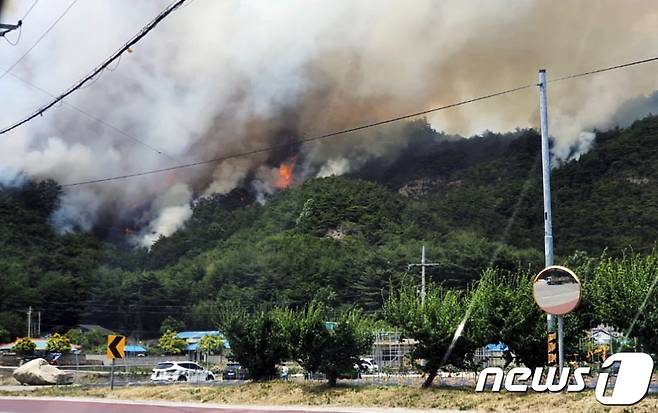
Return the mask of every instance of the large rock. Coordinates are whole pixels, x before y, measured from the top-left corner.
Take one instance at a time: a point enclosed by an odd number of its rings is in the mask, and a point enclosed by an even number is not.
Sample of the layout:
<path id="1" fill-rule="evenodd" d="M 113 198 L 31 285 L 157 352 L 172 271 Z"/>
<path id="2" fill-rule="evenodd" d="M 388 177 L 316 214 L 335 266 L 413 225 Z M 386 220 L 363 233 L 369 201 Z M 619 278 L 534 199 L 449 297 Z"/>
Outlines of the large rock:
<path id="1" fill-rule="evenodd" d="M 13 371 L 13 378 L 23 384 L 32 385 L 44 385 L 67 384 L 71 384 L 73 381 L 73 374 L 65 372 L 53 366 L 49 365 L 47 361 L 41 358 L 27 362 Z"/>

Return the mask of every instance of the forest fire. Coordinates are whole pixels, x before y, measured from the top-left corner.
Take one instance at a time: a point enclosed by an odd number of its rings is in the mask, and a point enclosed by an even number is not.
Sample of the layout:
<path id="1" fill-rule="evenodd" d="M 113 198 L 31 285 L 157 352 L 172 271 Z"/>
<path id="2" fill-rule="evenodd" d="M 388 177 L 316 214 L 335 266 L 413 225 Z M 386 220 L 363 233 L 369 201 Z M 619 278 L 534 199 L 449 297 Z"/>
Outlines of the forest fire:
<path id="1" fill-rule="evenodd" d="M 273 185 L 278 189 L 284 189 L 289 187 L 292 182 L 294 169 L 297 160 L 297 156 L 295 156 L 282 163 L 279 167 L 278 176 L 276 181 Z"/>

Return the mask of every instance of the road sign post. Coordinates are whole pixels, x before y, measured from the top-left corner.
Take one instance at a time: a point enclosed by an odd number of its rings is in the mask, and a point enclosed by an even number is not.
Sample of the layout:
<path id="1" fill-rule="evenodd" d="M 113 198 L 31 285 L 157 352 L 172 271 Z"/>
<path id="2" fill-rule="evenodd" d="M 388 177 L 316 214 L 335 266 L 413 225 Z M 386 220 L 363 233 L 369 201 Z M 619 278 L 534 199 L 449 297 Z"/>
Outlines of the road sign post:
<path id="1" fill-rule="evenodd" d="M 111 366 L 110 387 L 113 391 L 114 383 L 114 375 L 115 361 L 117 358 L 121 359 L 125 358 L 125 347 L 126 337 L 118 335 L 108 335 L 107 346 L 107 357 L 111 359 Z"/>
<path id="2" fill-rule="evenodd" d="M 548 355 L 548 366 L 554 366 L 557 362 L 557 336 L 555 332 L 549 332 L 548 335 L 547 351 Z"/>
<path id="3" fill-rule="evenodd" d="M 113 358 L 111 362 L 111 368 L 110 385 L 110 389 L 113 390 L 114 386 L 114 373 L 115 363 L 115 359 Z"/>

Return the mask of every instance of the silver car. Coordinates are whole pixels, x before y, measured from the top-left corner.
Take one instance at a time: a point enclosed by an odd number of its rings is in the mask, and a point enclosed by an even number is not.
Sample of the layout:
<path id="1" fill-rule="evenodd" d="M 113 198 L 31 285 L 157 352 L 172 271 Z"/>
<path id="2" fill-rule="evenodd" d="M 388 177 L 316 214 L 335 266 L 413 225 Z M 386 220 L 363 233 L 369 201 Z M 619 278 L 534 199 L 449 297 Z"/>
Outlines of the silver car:
<path id="1" fill-rule="evenodd" d="M 152 371 L 151 380 L 155 382 L 191 382 L 195 383 L 214 380 L 215 376 L 212 372 L 193 362 L 171 362 L 159 362 Z"/>

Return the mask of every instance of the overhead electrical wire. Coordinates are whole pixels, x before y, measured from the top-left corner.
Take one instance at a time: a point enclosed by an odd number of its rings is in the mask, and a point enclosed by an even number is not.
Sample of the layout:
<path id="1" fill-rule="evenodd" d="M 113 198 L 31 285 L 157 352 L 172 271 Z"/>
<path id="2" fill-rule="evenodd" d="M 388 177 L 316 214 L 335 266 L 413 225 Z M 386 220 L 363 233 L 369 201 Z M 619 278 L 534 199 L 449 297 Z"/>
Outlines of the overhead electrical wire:
<path id="1" fill-rule="evenodd" d="M 6 33 L 3 33 L 1 37 L 8 43 L 13 46 L 17 46 L 20 41 L 20 40 L 22 33 L 22 26 L 25 20 L 40 0 L 35 0 L 23 16 L 19 21 L 18 35 L 17 36 L 16 40 L 13 42 L 6 38 Z"/>
<path id="2" fill-rule="evenodd" d="M 0 130 L 0 135 L 8 132 L 30 121 L 38 116 L 42 116 L 44 112 L 56 105 L 57 103 L 73 93 L 95 77 L 113 62 L 119 58 L 124 53 L 137 43 L 159 24 L 165 18 L 176 9 L 188 0 L 178 0 L 169 6 L 142 29 L 132 38 L 89 74 L 66 91 L 22 120 L 17 122 L 10 126 Z M 13 69 L 18 62 L 17 62 L 6 72 L 0 76 L 0 79 Z M 78 1 L 76 0 L 72 4 Z"/>
<path id="3" fill-rule="evenodd" d="M 322 140 L 337 136 L 407 119 L 416 117 L 464 105 L 496 97 L 534 87 L 540 86 L 536 83 L 532 83 L 450 104 L 367 124 L 324 134 L 299 139 L 296 143 L 303 145 L 310 142 Z M 168 167 L 91 180 L 63 184 L 62 187 L 70 187 L 107 182 L 154 174 L 175 170 L 216 163 L 235 158 L 244 157 L 277 149 L 288 147 L 290 143 L 285 143 L 243 152 L 236 153 L 201 161 L 176 165 Z M 553 83 L 600 73 L 646 63 L 658 61 L 658 56 L 648 59 L 638 60 L 622 64 L 556 78 L 547 82 Z"/>
<path id="4" fill-rule="evenodd" d="M 23 16 L 21 20 L 24 21 L 34 8 L 40 0 L 35 0 Z"/>
<path id="5" fill-rule="evenodd" d="M 515 92 L 535 86 L 535 84 L 530 84 L 474 98 L 417 112 L 388 119 L 328 133 L 307 137 L 303 137 L 294 143 L 296 144 L 303 145 L 311 142 L 318 141 L 345 134 L 374 127 L 439 111 L 460 106 L 479 101 Z M 190 163 L 180 164 L 168 167 L 111 177 L 71 183 L 60 185 L 63 187 L 68 187 L 112 181 L 165 172 L 180 169 L 215 163 L 235 158 L 248 156 L 269 151 L 276 149 L 289 147 L 291 143 L 285 143 L 266 147 L 205 160 Z"/>
<path id="6" fill-rule="evenodd" d="M 179 161 L 156 147 L 155 147 L 119 128 L 106 121 L 75 105 L 70 103 L 65 100 L 61 100 L 60 103 L 72 109 L 94 121 L 110 129 L 127 138 L 132 140 L 153 151 L 175 162 Z M 57 97 L 43 88 L 31 82 L 24 78 L 13 73 L 9 73 L 10 76 L 39 91 L 53 98 Z M 0 70 L 4 70 L 1 66 Z"/>
<path id="7" fill-rule="evenodd" d="M 30 48 L 3 73 L 0 75 L 0 79 L 4 78 L 7 74 L 11 71 L 32 51 L 46 36 L 62 19 L 77 2 L 79 0 L 73 0 L 60 16 L 55 20 L 37 40 Z M 25 15 L 29 14 L 29 12 Z"/>
<path id="8" fill-rule="evenodd" d="M 178 0 L 169 6 L 122 47 L 89 74 L 65 92 L 27 117 L 0 131 L 0 135 L 8 132 L 26 123 L 39 116 L 93 79 L 112 63 L 121 57 L 123 53 L 139 41 L 173 11 L 181 6 L 187 0 Z M 303 144 L 326 139 L 337 136 L 428 114 L 500 96 L 537 86 L 539 84 L 533 83 L 517 87 L 438 107 L 341 130 L 320 135 L 302 138 L 296 143 Z M 270 151 L 278 148 L 290 146 L 286 143 L 223 156 L 206 160 L 189 163 L 175 165 L 168 167 L 91 180 L 62 184 L 63 188 L 125 179 L 220 162 L 226 160 Z M 656 61 L 658 61 L 658 56 L 646 59 L 639 60 L 586 72 L 579 73 L 548 80 L 548 83 L 558 82 Z M 130 135 L 92 115 L 87 113 L 81 109 L 68 104 L 78 111 L 161 154 L 166 155 L 157 149 Z M 4 73 L 0 78 L 10 72 L 14 65 Z M 51 94 L 40 88 L 32 85 L 45 93 Z M 74 0 L 70 7 L 78 0 Z"/>
<path id="9" fill-rule="evenodd" d="M 654 57 L 641 60 L 638 60 L 617 65 L 585 72 L 560 77 L 553 79 L 547 80 L 547 83 L 553 83 L 573 79 L 591 75 L 624 68 L 651 62 L 658 61 L 658 56 Z"/>
<path id="10" fill-rule="evenodd" d="M 7 32 L 3 32 L 0 36 L 1 37 L 9 44 L 12 46 L 16 46 L 19 44 L 22 33 L 22 22 L 18 22 L 21 23 L 18 28 L 18 33 L 15 41 L 12 42 L 12 41 L 7 38 Z"/>

